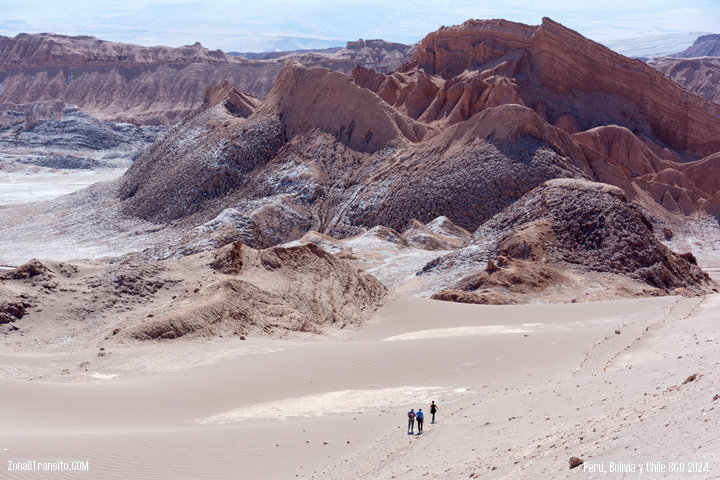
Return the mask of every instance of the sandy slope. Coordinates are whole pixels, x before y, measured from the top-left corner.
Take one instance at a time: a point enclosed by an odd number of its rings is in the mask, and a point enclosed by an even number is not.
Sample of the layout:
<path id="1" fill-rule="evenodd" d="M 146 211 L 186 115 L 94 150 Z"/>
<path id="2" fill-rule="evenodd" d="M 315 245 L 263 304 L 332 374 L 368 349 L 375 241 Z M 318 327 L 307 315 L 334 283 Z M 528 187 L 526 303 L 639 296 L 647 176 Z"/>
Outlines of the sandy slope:
<path id="1" fill-rule="evenodd" d="M 103 356 L 70 346 L 56 353 L 0 354 L 0 457 L 2 478 L 470 478 L 565 478 L 582 473 L 568 469 L 568 457 L 614 460 L 708 460 L 714 472 L 693 478 L 715 478 L 720 470 L 718 423 L 713 395 L 720 393 L 720 327 L 715 320 L 720 310 L 720 295 L 703 299 L 674 297 L 564 305 L 476 306 L 400 297 L 387 305 L 365 327 L 316 342 L 258 339 L 199 342 L 180 341 L 111 349 Z M 63 460 L 88 459 L 91 472 L 6 472 L 7 460 Z M 441 407 L 436 425 L 428 422 L 423 437 L 405 435 L 405 413 L 410 407 L 426 409 L 432 399 Z M 681 384 L 690 374 L 698 374 L 697 381 Z M 619 323 L 622 334 L 612 333 Z M 65 367 L 75 373 L 61 375 Z"/>

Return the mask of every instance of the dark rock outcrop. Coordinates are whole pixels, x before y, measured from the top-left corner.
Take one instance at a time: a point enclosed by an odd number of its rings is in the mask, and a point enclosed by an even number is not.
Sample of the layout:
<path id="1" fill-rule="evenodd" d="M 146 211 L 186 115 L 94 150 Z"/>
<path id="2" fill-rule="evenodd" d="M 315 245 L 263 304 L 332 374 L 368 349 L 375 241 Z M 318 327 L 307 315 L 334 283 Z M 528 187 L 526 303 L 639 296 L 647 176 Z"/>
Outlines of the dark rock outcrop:
<path id="1" fill-rule="evenodd" d="M 165 131 L 164 127 L 140 127 L 130 124 L 120 124 L 100 120 L 89 115 L 78 108 L 57 102 L 18 105 L 10 104 L 0 104 L 0 152 L 12 155 L 20 162 L 51 168 L 70 169 L 91 169 L 107 167 L 123 167 L 128 165 L 132 159 L 153 142 Z"/>
<path id="2" fill-rule="evenodd" d="M 501 287 L 501 291 L 524 294 L 538 292 L 563 283 L 568 272 L 592 272 L 619 275 L 639 281 L 661 291 L 679 288 L 701 293 L 711 290 L 712 283 L 708 275 L 700 270 L 690 256 L 675 254 L 658 241 L 648 220 L 619 188 L 583 180 L 557 179 L 546 182 L 482 225 L 475 233 L 471 245 L 432 262 L 423 270 L 422 275 L 434 274 L 452 278 L 462 272 L 462 277 L 450 289 L 469 293 Z M 488 259 L 507 258 L 512 268 L 489 272 L 485 269 Z M 438 293 L 435 298 L 452 297 L 451 292 Z"/>

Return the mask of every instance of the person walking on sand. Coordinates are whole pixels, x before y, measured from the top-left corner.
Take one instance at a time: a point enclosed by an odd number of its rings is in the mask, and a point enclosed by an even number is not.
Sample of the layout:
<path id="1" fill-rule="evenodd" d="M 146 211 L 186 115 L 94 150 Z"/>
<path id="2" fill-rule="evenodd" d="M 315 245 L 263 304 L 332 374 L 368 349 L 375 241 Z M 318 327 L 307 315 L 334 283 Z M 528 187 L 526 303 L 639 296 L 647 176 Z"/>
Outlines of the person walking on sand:
<path id="1" fill-rule="evenodd" d="M 415 415 L 414 409 L 411 409 L 408 413 L 408 434 L 413 434 L 414 432 L 414 426 L 416 414 Z"/>
<path id="2" fill-rule="evenodd" d="M 433 400 L 430 406 L 430 412 L 432 416 L 431 421 L 431 423 L 435 424 L 435 415 L 438 410 L 438 408 L 435 402 Z"/>
<path id="3" fill-rule="evenodd" d="M 419 409 L 416 415 L 418 427 L 418 435 L 422 434 L 423 423 L 424 419 L 424 415 L 422 411 L 422 409 Z"/>

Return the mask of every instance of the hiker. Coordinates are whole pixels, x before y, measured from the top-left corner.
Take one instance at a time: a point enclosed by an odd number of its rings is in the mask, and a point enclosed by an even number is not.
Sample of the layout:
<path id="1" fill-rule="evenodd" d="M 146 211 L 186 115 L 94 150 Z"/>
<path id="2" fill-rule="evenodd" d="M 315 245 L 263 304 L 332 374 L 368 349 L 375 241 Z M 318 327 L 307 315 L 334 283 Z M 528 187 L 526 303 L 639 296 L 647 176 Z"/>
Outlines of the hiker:
<path id="1" fill-rule="evenodd" d="M 435 415 L 438 410 L 438 408 L 435 402 L 433 400 L 430 406 L 430 412 L 432 416 L 431 423 L 435 424 Z"/>
<path id="2" fill-rule="evenodd" d="M 413 434 L 414 432 L 414 424 L 416 415 L 413 408 L 408 413 L 408 434 Z"/>
<path id="3" fill-rule="evenodd" d="M 416 415 L 418 426 L 418 434 L 419 436 L 422 432 L 424 416 L 422 409 L 419 409 Z"/>

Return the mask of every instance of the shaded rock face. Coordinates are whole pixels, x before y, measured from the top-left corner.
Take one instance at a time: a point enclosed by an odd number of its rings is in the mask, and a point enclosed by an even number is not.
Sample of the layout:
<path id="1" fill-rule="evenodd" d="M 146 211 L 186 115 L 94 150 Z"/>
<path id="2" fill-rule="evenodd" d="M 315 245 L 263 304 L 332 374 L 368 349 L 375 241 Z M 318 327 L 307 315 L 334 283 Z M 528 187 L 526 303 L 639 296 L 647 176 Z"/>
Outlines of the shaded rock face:
<path id="1" fill-rule="evenodd" d="M 563 274 L 559 267 L 579 271 L 588 271 L 620 275 L 641 281 L 656 289 L 688 288 L 700 293 L 711 288 L 712 283 L 707 275 L 699 269 L 690 257 L 675 254 L 657 240 L 651 224 L 621 190 L 612 186 L 581 180 L 558 179 L 548 181 L 481 226 L 474 234 L 474 244 L 441 258 L 426 267 L 423 274 L 460 271 L 469 273 L 452 288 L 461 291 L 471 291 L 492 286 L 524 285 L 528 290 L 541 290 L 548 284 L 557 284 Z M 525 262 L 521 275 L 517 271 L 506 274 L 483 271 L 489 258 L 502 258 L 510 262 Z"/>
<path id="2" fill-rule="evenodd" d="M 170 130 L 162 141 L 154 144 L 136 161 L 123 178 L 119 195 L 126 200 L 124 206 L 125 211 L 139 217 L 168 220 L 187 216 L 199 210 L 207 203 L 243 186 L 248 180 L 248 173 L 263 165 L 273 157 L 282 144 L 283 138 L 282 126 L 275 116 L 253 117 L 252 122 L 245 122 L 228 109 L 227 101 L 213 106 L 209 106 L 196 114 L 191 121 L 179 125 Z"/>
<path id="3" fill-rule="evenodd" d="M 22 318 L 26 312 L 26 308 L 30 305 L 22 302 L 8 302 L 0 301 L 0 325 L 2 324 L 11 323 Z"/>
<path id="4" fill-rule="evenodd" d="M 604 156 L 606 160 L 604 164 L 596 163 L 593 167 L 599 180 L 622 187 L 631 197 L 637 198 L 640 191 L 648 195 L 668 212 L 689 216 L 702 209 L 720 187 L 714 179 L 714 172 L 717 166 L 716 154 L 701 160 L 685 161 L 684 154 L 660 146 L 648 138 L 641 139 L 626 128 L 615 126 L 602 126 L 573 135 L 573 139 L 582 145 L 590 148 Z M 609 166 L 615 167 L 614 171 L 607 171 Z"/>
<path id="5" fill-rule="evenodd" d="M 340 328 L 361 323 L 380 305 L 386 294 L 386 288 L 372 277 L 356 270 L 344 261 L 337 259 L 314 244 L 286 248 L 276 247 L 261 251 L 236 243 L 217 251 L 211 265 L 225 276 L 196 292 L 192 303 L 171 308 L 169 312 L 129 329 L 127 335 L 137 339 L 170 339 L 188 335 L 201 336 L 222 334 L 277 333 L 288 331 L 319 333 L 329 326 Z"/>
<path id="6" fill-rule="evenodd" d="M 493 215 L 507 207 L 524 194 L 547 179 L 559 177 L 583 177 L 582 173 L 565 158 L 559 155 L 540 140 L 530 136 L 519 138 L 512 142 L 477 141 L 443 158 L 435 165 L 423 171 L 423 157 L 417 156 L 401 157 L 404 165 L 409 173 L 387 182 L 384 191 L 371 191 L 349 202 L 344 208 L 343 219 L 350 224 L 355 223 L 365 226 L 380 224 L 401 230 L 406 218 L 415 217 L 425 222 L 437 216 L 447 216 L 463 228 L 474 229 Z"/>

